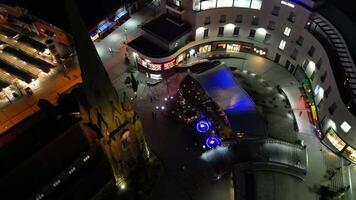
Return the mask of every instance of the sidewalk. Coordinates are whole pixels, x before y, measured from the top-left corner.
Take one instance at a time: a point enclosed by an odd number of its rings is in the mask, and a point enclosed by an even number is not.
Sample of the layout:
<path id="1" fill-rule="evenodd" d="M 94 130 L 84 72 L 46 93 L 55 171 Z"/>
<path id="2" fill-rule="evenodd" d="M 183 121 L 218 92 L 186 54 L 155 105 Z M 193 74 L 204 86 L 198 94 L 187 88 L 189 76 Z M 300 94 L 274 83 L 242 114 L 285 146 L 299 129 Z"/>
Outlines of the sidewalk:
<path id="1" fill-rule="evenodd" d="M 241 70 L 247 70 L 249 74 L 254 73 L 258 75 L 273 87 L 280 85 L 283 90 L 286 94 L 288 98 L 299 128 L 297 135 L 298 138 L 304 140 L 307 147 L 308 159 L 308 171 L 304 183 L 310 190 L 309 192 L 315 192 L 315 188 L 321 185 L 329 185 L 335 189 L 347 186 L 354 187 L 351 180 L 356 181 L 355 167 L 353 165 L 349 166 L 343 166 L 343 159 L 337 156 L 332 152 L 323 146 L 320 141 L 315 135 L 313 126 L 309 121 L 306 109 L 305 111 L 304 103 L 300 97 L 301 95 L 299 88 L 300 84 L 296 80 L 285 68 L 269 60 L 252 55 L 245 55 L 248 60 L 244 61 L 240 59 L 222 59 L 229 66 L 236 67 Z M 327 170 L 334 170 L 340 166 L 342 170 L 339 172 L 329 181 L 327 177 Z M 353 200 L 354 198 L 355 188 L 354 188 L 347 191 L 346 195 L 346 199 Z"/>

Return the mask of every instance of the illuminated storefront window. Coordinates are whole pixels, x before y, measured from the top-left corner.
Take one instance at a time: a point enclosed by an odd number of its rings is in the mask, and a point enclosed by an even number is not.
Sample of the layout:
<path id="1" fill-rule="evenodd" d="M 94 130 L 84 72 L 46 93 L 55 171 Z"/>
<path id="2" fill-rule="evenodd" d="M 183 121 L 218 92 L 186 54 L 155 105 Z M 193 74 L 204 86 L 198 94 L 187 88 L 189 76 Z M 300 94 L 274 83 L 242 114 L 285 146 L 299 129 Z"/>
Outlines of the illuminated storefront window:
<path id="1" fill-rule="evenodd" d="M 336 133 L 333 129 L 329 129 L 329 130 L 326 135 L 327 138 L 334 147 L 339 151 L 340 151 L 345 147 L 346 143 L 343 141 L 342 140 Z"/>
<path id="2" fill-rule="evenodd" d="M 219 50 L 225 50 L 226 48 L 226 44 L 224 43 L 219 43 L 218 45 L 217 43 L 216 49 Z"/>
<path id="3" fill-rule="evenodd" d="M 199 53 L 206 53 L 211 51 L 211 45 L 204 45 L 206 46 L 201 46 L 199 49 Z"/>
<path id="4" fill-rule="evenodd" d="M 186 55 L 187 54 L 183 53 L 181 54 L 177 57 L 176 62 L 178 64 L 184 60 L 186 56 Z"/>
<path id="5" fill-rule="evenodd" d="M 344 153 L 349 159 L 355 162 L 356 162 L 356 150 L 349 146 L 345 149 Z"/>
<path id="6" fill-rule="evenodd" d="M 262 0 L 193 0 L 193 10 L 197 11 L 211 9 L 222 7 L 237 7 L 255 9 L 260 10 L 262 6 Z"/>
<path id="7" fill-rule="evenodd" d="M 240 45 L 236 44 L 227 44 L 227 46 L 226 51 L 229 52 L 238 53 L 240 50 Z"/>

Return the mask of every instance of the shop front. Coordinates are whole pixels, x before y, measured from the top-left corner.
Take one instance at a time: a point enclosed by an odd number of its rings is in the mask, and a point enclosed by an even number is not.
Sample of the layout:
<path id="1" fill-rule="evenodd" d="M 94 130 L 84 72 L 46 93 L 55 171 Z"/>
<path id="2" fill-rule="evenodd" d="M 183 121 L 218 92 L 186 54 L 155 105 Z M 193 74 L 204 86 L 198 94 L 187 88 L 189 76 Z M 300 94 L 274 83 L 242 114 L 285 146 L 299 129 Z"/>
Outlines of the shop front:
<path id="1" fill-rule="evenodd" d="M 187 45 L 181 49 L 182 51 L 174 57 L 170 57 L 166 60 L 163 58 L 158 58 L 153 60 L 160 60 L 160 62 L 147 60 L 144 55 L 140 54 L 133 49 L 132 54 L 132 58 L 134 59 L 134 63 L 138 68 L 140 72 L 147 73 L 147 77 L 162 78 L 166 76 L 171 75 L 175 68 L 183 68 L 188 67 L 197 63 L 202 62 L 202 60 L 216 59 L 226 57 L 239 57 L 240 52 L 253 54 L 260 56 L 265 57 L 268 49 L 260 48 L 255 46 L 251 43 L 242 42 L 238 41 L 214 41 L 202 43 L 194 46 Z"/>
<path id="2" fill-rule="evenodd" d="M 93 30 L 89 33 L 92 40 L 93 41 L 97 40 L 98 39 L 107 31 L 111 29 L 116 25 L 120 25 L 125 21 L 123 20 L 127 19 L 128 13 L 126 9 L 124 8 L 119 8 L 114 14 L 108 18 L 104 20 Z"/>

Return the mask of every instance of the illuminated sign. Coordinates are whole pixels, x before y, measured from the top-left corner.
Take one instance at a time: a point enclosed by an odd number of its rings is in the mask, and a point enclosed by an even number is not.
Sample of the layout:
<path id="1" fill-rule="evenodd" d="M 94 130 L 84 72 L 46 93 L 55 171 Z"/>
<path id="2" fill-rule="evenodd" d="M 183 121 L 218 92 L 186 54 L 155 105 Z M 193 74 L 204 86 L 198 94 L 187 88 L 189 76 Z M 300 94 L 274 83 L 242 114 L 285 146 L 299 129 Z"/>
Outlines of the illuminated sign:
<path id="1" fill-rule="evenodd" d="M 142 58 L 138 57 L 137 58 L 137 63 L 144 67 L 153 71 L 161 71 L 161 66 L 163 65 L 159 64 L 158 64 L 147 62 L 147 60 L 143 60 Z"/>
<path id="2" fill-rule="evenodd" d="M 165 67 L 163 67 L 165 71 L 166 70 L 169 69 L 175 66 L 175 59 L 173 59 L 173 60 L 166 63 L 165 62 L 163 66 Z"/>

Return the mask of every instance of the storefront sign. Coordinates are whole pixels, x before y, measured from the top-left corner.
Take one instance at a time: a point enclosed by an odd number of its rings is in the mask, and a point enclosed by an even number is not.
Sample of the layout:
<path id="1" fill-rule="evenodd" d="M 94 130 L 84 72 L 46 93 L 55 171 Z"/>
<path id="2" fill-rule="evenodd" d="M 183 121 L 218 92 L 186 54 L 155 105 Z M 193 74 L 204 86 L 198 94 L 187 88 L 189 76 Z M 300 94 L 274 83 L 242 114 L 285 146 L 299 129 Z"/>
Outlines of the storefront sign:
<path id="1" fill-rule="evenodd" d="M 166 70 L 174 67 L 175 65 L 175 59 L 172 60 L 166 63 L 164 63 L 164 70 Z"/>
<path id="2" fill-rule="evenodd" d="M 150 70 L 155 71 L 160 71 L 162 70 L 161 66 L 162 68 L 162 64 L 158 64 L 152 63 L 142 59 L 143 58 L 137 57 L 137 63 L 142 66 Z"/>

